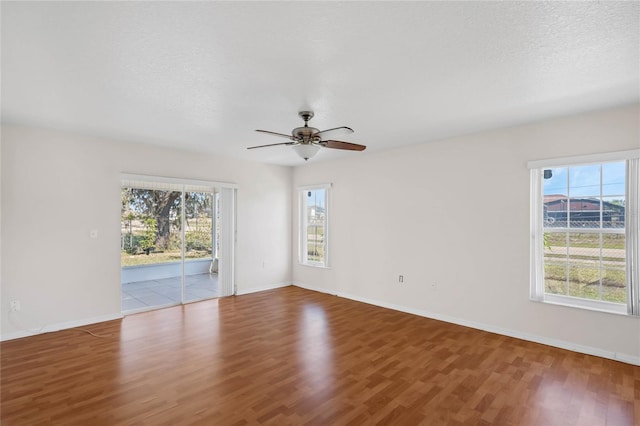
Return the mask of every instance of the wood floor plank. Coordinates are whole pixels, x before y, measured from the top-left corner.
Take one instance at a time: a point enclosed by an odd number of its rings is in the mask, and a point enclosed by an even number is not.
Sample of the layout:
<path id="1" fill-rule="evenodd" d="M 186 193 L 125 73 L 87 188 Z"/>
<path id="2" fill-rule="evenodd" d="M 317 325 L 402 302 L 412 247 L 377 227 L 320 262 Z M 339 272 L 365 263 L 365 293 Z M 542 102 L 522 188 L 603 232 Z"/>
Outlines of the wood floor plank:
<path id="1" fill-rule="evenodd" d="M 241 425 L 264 424 L 358 425 L 367 424 L 394 425 L 604 425 L 623 426 L 640 424 L 640 367 L 576 353 L 411 315 L 294 287 L 203 302 L 135 315 L 86 327 L 103 339 L 72 329 L 0 343 L 1 425 Z"/>

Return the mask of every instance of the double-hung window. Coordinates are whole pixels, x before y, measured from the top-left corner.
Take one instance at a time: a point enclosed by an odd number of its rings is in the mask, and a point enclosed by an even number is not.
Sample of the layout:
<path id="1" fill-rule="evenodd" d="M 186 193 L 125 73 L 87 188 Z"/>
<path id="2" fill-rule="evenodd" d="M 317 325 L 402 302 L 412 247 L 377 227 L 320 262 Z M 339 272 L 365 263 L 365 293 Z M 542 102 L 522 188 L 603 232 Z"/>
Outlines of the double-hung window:
<path id="1" fill-rule="evenodd" d="M 639 250 L 639 229 L 638 204 L 640 200 L 639 149 L 622 152 L 530 162 L 531 176 L 531 298 L 535 300 L 640 316 Z"/>
<path id="2" fill-rule="evenodd" d="M 299 235 L 300 239 L 299 256 L 299 260 L 301 264 L 313 266 L 327 267 L 329 258 L 328 256 L 329 216 L 329 199 L 331 184 L 304 187 L 298 188 L 300 212 L 300 222 Z"/>

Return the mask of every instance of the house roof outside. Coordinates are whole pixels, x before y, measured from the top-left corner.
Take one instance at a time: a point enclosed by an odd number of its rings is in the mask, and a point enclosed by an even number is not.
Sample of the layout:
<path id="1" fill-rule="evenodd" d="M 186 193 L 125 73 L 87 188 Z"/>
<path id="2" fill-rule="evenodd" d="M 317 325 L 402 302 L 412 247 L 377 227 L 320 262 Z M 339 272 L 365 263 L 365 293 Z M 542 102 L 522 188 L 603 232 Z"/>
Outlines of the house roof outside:
<path id="1" fill-rule="evenodd" d="M 600 210 L 600 199 L 591 197 L 574 197 L 568 198 L 564 195 L 556 194 L 544 196 L 544 203 L 547 207 L 558 204 L 566 205 L 567 199 L 571 202 L 571 209 L 575 209 L 575 203 L 583 204 L 583 208 Z M 602 200 L 603 210 L 616 211 L 625 212 L 625 207 L 621 205 L 607 201 Z M 566 210 L 566 206 L 565 208 L 562 210 Z"/>

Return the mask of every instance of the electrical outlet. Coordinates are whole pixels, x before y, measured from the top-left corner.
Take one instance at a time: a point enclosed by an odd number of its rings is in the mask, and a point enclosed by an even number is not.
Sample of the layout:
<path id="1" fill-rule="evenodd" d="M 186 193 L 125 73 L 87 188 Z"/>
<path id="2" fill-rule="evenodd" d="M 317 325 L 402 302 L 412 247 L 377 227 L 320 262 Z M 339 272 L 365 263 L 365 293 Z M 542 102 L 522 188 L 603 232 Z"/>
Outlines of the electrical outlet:
<path id="1" fill-rule="evenodd" d="M 20 311 L 21 307 L 20 302 L 19 300 L 14 300 L 10 302 L 10 308 L 12 312 L 16 312 Z"/>
<path id="2" fill-rule="evenodd" d="M 404 281 L 404 277 L 403 275 L 399 275 L 398 281 L 399 283 L 403 283 Z"/>

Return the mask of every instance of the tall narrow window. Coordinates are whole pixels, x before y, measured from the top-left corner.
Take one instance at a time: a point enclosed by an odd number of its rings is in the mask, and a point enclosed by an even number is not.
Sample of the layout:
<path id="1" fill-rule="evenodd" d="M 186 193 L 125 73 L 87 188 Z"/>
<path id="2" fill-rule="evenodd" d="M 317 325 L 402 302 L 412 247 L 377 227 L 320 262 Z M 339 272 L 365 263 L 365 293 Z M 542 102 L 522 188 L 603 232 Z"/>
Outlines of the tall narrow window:
<path id="1" fill-rule="evenodd" d="M 324 267 L 328 266 L 328 210 L 330 185 L 322 185 L 318 186 L 299 188 L 300 210 L 300 263 L 313 266 L 319 266 Z"/>
<path id="2" fill-rule="evenodd" d="M 599 162 L 597 157 L 582 158 L 585 162 L 567 160 L 569 165 L 559 165 L 560 160 L 549 160 L 548 166 L 532 168 L 532 295 L 534 299 L 638 315 L 638 267 L 637 263 L 638 229 L 638 185 L 637 158 L 624 158 L 633 154 L 624 153 L 621 159 L 615 159 L 615 155 L 603 156 Z"/>

